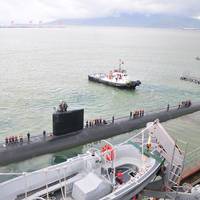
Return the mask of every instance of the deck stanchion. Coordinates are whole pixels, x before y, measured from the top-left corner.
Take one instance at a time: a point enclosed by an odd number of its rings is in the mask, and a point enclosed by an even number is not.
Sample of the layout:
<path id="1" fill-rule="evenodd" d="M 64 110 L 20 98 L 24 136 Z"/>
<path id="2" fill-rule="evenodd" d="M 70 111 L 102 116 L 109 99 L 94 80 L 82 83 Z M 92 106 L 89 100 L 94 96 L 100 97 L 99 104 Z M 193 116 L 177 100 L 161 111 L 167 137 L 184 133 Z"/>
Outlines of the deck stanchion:
<path id="1" fill-rule="evenodd" d="M 62 187 L 62 183 L 61 182 L 62 178 L 60 173 L 60 169 L 59 168 L 57 169 L 59 182 L 61 191 L 62 198 L 65 199 L 64 193 Z"/>
<path id="2" fill-rule="evenodd" d="M 144 161 L 143 157 L 144 151 L 144 130 L 142 133 L 142 165 L 144 165 Z"/>
<path id="3" fill-rule="evenodd" d="M 64 196 L 66 200 L 67 198 L 67 191 L 66 178 L 66 168 L 67 167 L 63 168 L 64 172 Z"/>
<path id="4" fill-rule="evenodd" d="M 47 200 L 51 200 L 49 198 L 48 185 L 47 172 L 49 170 L 44 170 L 45 174 L 46 184 L 46 190 L 47 196 Z"/>
<path id="5" fill-rule="evenodd" d="M 27 176 L 26 172 L 23 172 L 25 183 L 25 199 L 27 200 L 28 196 L 27 183 L 27 179 L 26 174 Z"/>

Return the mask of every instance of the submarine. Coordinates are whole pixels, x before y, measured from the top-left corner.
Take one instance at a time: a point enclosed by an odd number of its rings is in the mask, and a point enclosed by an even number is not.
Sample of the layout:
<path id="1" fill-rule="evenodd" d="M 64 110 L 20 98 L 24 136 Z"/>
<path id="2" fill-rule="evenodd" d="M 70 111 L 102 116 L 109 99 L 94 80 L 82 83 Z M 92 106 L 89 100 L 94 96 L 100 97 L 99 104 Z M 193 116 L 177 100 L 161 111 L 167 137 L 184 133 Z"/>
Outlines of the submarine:
<path id="1" fill-rule="evenodd" d="M 32 158 L 38 156 L 42 155 L 56 152 L 68 149 L 104 139 L 110 138 L 128 132 L 145 127 L 148 122 L 153 121 L 157 119 L 162 122 L 173 119 L 189 114 L 200 111 L 200 103 L 193 103 L 188 107 L 172 107 L 168 110 L 169 109 L 153 111 L 155 112 L 146 113 L 141 117 L 132 117 L 128 116 L 123 118 L 112 120 L 106 123 L 102 123 L 94 125 L 88 127 L 84 125 L 84 109 L 69 110 L 65 109 L 59 109 L 55 111 L 52 115 L 52 133 L 49 133 L 44 136 L 42 134 L 34 136 L 30 136 L 29 140 L 26 138 L 23 143 L 19 143 L 15 144 L 5 145 L 5 143 L 0 143 L 0 164 L 1 166 L 20 161 Z"/>

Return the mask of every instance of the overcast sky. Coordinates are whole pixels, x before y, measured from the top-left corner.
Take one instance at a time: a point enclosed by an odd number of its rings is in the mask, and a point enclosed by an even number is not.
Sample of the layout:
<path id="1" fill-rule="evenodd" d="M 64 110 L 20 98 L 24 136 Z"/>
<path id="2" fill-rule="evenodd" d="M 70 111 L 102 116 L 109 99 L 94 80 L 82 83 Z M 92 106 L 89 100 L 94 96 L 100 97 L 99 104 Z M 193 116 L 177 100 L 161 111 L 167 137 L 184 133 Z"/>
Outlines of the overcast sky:
<path id="1" fill-rule="evenodd" d="M 59 19 L 78 18 L 93 18 L 97 17 L 118 16 L 122 14 L 126 14 L 139 13 L 147 15 L 154 14 L 164 14 L 176 16 L 193 17 L 200 19 L 200 0 L 0 0 L 0 24 L 9 24 L 12 20 L 15 23 L 28 23 L 30 20 L 34 23 L 38 23 L 39 21 L 46 22 L 55 20 Z"/>

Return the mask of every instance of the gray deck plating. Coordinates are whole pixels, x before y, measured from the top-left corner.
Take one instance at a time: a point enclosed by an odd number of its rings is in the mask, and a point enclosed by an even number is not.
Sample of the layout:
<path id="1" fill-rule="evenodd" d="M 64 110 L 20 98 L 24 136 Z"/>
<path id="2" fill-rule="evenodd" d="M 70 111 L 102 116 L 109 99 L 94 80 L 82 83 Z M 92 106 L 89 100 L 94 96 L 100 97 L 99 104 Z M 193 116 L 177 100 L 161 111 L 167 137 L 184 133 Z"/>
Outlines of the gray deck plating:
<path id="1" fill-rule="evenodd" d="M 148 122 L 158 119 L 162 122 L 195 112 L 200 110 L 200 103 L 196 103 L 191 106 L 192 107 L 179 109 L 175 108 L 171 109 L 167 112 L 166 110 L 149 113 L 144 116 L 140 118 L 133 119 L 125 118 L 118 120 L 113 124 L 98 126 L 89 128 L 85 128 L 80 131 L 72 133 L 70 136 L 68 135 L 49 137 L 44 138 L 39 136 L 31 138 L 30 143 L 24 142 L 23 146 L 19 144 L 15 145 L 10 145 L 4 148 L 1 143 L 0 150 L 0 165 L 6 165 L 11 163 L 20 161 L 34 157 L 46 154 L 68 149 L 78 146 L 104 139 L 108 138 L 128 132 L 136 129 L 143 128 L 146 124 Z"/>

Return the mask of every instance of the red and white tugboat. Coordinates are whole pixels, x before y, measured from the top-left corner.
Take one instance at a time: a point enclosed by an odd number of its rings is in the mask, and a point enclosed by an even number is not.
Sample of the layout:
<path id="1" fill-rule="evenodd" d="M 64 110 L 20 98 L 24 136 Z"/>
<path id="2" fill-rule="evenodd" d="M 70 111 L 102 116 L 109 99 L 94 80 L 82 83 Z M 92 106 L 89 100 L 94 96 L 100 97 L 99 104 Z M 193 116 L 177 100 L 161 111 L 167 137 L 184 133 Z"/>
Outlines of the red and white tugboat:
<path id="1" fill-rule="evenodd" d="M 134 89 L 141 84 L 141 81 L 137 80 L 138 81 L 133 81 L 129 78 L 127 73 L 126 70 L 122 69 L 122 65 L 124 65 L 124 62 L 120 60 L 119 67 L 118 69 L 114 69 L 114 70 L 109 72 L 108 74 L 102 73 L 96 73 L 88 75 L 88 79 L 91 81 L 100 83 L 111 86 L 117 87 L 123 89 Z"/>

